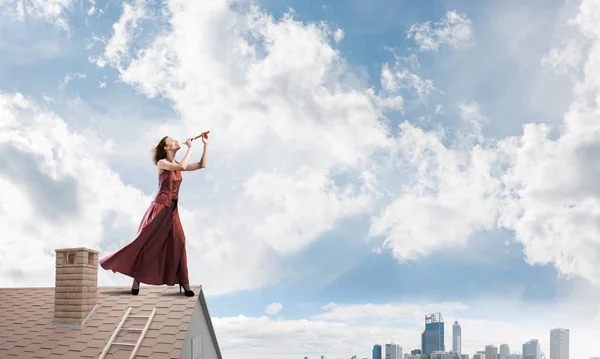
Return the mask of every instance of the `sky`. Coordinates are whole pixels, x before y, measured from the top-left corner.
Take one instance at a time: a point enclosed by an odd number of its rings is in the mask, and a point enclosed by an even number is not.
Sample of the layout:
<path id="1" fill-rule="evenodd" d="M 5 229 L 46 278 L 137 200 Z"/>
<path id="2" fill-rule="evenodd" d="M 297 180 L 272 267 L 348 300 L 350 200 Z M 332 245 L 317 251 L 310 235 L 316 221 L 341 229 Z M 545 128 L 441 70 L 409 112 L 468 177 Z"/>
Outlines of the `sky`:
<path id="1" fill-rule="evenodd" d="M 265 359 L 370 357 L 373 344 L 398 343 L 405 353 L 419 347 L 426 314 L 441 312 L 445 321 L 447 349 L 451 349 L 451 326 L 455 319 L 462 325 L 462 352 L 472 354 L 490 344 L 508 343 L 512 352 L 520 352 L 524 342 L 536 337 L 547 356 L 550 328 L 570 328 L 571 358 L 600 356 L 600 181 L 600 2 L 593 0 L 392 1 L 232 0 L 192 1 L 0 0 L 0 287 L 53 286 L 54 248 L 86 246 L 107 254 L 130 242 L 157 189 L 157 176 L 149 152 L 165 134 L 181 140 L 211 130 L 207 168 L 184 174 L 179 204 L 186 239 L 191 284 L 202 284 L 224 358 Z M 99 286 L 131 286 L 130 278 L 100 269 Z M 194 146 L 191 160 L 200 159 L 202 146 Z"/>

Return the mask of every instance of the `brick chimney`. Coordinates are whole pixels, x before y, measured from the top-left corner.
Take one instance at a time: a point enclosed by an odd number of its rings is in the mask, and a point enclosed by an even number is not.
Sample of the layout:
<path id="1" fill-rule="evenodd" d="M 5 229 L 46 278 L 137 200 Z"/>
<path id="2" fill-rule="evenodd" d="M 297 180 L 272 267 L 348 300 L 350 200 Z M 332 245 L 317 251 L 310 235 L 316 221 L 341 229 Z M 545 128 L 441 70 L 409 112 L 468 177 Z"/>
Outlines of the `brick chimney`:
<path id="1" fill-rule="evenodd" d="M 56 249 L 56 267 L 55 290 L 54 321 L 55 325 L 78 326 L 82 325 L 85 320 L 95 307 L 97 302 L 98 251 L 93 250 L 86 248 L 69 248 L 65 249 Z"/>

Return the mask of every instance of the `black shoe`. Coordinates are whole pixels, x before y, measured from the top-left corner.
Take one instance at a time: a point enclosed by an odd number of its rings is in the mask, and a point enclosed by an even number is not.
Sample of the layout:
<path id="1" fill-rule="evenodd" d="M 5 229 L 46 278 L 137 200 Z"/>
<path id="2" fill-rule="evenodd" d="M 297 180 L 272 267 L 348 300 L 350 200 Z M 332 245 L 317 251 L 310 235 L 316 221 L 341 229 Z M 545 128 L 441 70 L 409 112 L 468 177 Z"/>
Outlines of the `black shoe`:
<path id="1" fill-rule="evenodd" d="M 136 289 L 133 288 L 133 285 L 131 289 L 131 294 L 134 295 L 138 295 L 139 293 L 139 282 L 138 284 L 138 288 Z"/>
<path id="2" fill-rule="evenodd" d="M 191 290 L 185 290 L 185 288 L 184 287 L 185 296 L 189 297 L 193 297 L 195 293 Z M 180 280 L 179 284 L 180 292 L 181 295 L 181 292 L 183 285 Z"/>

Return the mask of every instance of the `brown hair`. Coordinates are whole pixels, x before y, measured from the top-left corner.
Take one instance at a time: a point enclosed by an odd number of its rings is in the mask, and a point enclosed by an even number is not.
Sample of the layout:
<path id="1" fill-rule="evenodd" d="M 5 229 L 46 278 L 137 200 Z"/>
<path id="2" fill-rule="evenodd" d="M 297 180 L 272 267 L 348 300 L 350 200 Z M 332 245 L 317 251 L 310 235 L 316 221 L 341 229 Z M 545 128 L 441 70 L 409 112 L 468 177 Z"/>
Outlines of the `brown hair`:
<path id="1" fill-rule="evenodd" d="M 167 157 L 167 153 L 164 147 L 167 145 L 166 142 L 168 136 L 164 136 L 160 141 L 154 149 L 152 150 L 153 154 L 153 162 L 156 166 L 158 161 Z"/>

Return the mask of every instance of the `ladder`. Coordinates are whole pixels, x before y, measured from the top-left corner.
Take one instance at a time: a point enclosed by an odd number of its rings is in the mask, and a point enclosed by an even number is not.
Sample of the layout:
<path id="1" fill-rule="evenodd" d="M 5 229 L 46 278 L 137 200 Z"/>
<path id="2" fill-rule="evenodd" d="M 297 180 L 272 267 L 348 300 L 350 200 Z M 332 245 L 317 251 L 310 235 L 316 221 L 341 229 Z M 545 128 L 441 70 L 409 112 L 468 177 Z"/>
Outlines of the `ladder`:
<path id="1" fill-rule="evenodd" d="M 100 355 L 99 359 L 104 359 L 113 345 L 120 346 L 133 347 L 133 349 L 129 359 L 134 359 L 156 313 L 156 308 L 154 308 L 149 316 L 131 315 L 130 314 L 132 307 L 128 307 L 126 312 L 117 327 L 113 333 L 104 349 Z M 136 343 L 122 343 L 114 342 L 116 338 L 120 331 L 137 332 L 142 332 Z M 124 328 L 123 326 L 128 318 L 147 318 L 148 320 L 143 328 Z"/>

